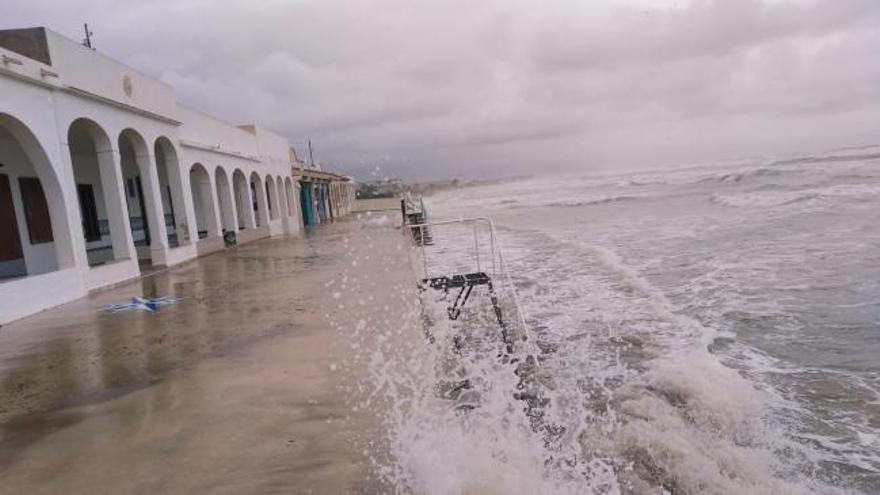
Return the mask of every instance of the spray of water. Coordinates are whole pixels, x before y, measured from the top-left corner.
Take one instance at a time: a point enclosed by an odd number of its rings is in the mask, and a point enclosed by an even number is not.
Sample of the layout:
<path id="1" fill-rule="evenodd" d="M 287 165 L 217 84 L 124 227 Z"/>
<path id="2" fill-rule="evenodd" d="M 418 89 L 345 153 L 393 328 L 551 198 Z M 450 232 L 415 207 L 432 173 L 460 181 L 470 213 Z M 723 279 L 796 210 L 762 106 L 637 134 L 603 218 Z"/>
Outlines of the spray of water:
<path id="1" fill-rule="evenodd" d="M 375 409 L 383 420 L 382 435 L 371 442 L 369 452 L 376 475 L 394 492 L 427 494 L 642 493 L 805 493 L 818 487 L 786 478 L 778 453 L 790 448 L 764 421 L 767 405 L 777 400 L 722 364 L 707 350 L 707 338 L 697 324 L 677 316 L 662 295 L 605 249 L 580 252 L 581 265 L 562 267 L 566 276 L 561 278 L 550 254 L 525 243 L 516 244 L 511 263 L 530 267 L 513 278 L 527 309 L 538 356 L 535 363 L 531 346 L 521 346 L 511 354 L 506 346 L 486 288 L 477 288 L 457 320 L 448 319 L 449 296 L 441 292 L 417 289 L 412 269 L 400 269 L 415 257 L 409 240 L 387 228 L 386 222 L 366 221 L 364 243 L 396 235 L 394 248 L 384 243 L 370 259 L 350 253 L 352 264 L 374 263 L 387 273 L 409 274 L 385 279 L 374 288 L 393 293 L 397 303 L 352 322 L 339 318 L 337 326 L 369 370 L 357 389 L 344 391 L 358 397 L 357 407 Z M 370 301 L 351 301 L 349 295 L 377 282 L 344 273 L 337 282 L 341 309 Z M 589 307 L 571 305 L 580 294 L 589 287 L 594 303 Z M 680 338 L 685 332 L 701 338 Z"/>

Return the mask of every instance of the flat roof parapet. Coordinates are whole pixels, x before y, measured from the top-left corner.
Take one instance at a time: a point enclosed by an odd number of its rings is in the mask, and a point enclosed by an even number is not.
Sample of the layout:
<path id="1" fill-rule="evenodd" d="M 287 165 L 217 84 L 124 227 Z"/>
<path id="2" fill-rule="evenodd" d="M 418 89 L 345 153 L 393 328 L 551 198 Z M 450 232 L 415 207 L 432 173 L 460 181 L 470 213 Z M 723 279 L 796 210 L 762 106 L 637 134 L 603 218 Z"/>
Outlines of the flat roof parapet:
<path id="1" fill-rule="evenodd" d="M 322 180 L 331 181 L 352 182 L 352 178 L 348 176 L 309 168 L 301 169 L 294 167 L 292 169 L 292 174 L 296 180 L 310 180 L 315 181 Z"/>
<path id="2" fill-rule="evenodd" d="M 36 27 L 30 28 L 10 29 L 0 30 L 0 46 L 6 49 L 31 59 L 48 65 L 52 65 L 45 27 Z"/>

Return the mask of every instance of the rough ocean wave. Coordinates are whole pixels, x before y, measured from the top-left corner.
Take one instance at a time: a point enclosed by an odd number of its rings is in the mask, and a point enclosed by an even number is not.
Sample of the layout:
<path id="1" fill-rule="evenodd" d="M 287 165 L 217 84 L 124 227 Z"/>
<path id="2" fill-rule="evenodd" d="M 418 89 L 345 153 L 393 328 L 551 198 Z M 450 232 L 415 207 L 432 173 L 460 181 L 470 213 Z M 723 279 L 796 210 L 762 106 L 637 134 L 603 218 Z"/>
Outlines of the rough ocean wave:
<path id="1" fill-rule="evenodd" d="M 834 197 L 867 198 L 872 198 L 880 195 L 880 186 L 873 184 L 846 184 L 825 187 L 788 191 L 754 191 L 724 194 L 714 194 L 711 199 L 718 204 L 734 207 L 752 207 L 763 208 L 788 205 L 808 201 L 816 201 Z"/>
<path id="2" fill-rule="evenodd" d="M 460 321 L 446 319 L 444 299 L 425 293 L 420 318 L 431 337 L 401 352 L 391 336 L 374 345 L 374 373 L 364 381 L 365 394 L 392 404 L 386 441 L 390 457 L 377 460 L 377 472 L 403 493 L 875 493 L 880 491 L 880 378 L 877 301 L 880 296 L 880 237 L 875 220 L 880 204 L 880 172 L 870 160 L 798 160 L 778 169 L 760 164 L 728 171 L 715 168 L 576 181 L 545 179 L 447 193 L 430 199 L 434 217 L 495 216 L 510 266 L 541 359 L 531 384 L 540 389 L 540 407 L 521 399 L 522 379 L 516 364 L 504 360 L 487 295 L 479 292 Z"/>
<path id="3" fill-rule="evenodd" d="M 529 204 L 524 204 L 514 200 L 501 200 L 498 204 L 506 205 L 511 209 L 526 208 L 551 207 L 578 207 L 611 203 L 636 200 L 639 197 L 631 195 L 617 195 L 615 196 L 603 196 L 588 198 L 574 198 L 546 201 Z"/>

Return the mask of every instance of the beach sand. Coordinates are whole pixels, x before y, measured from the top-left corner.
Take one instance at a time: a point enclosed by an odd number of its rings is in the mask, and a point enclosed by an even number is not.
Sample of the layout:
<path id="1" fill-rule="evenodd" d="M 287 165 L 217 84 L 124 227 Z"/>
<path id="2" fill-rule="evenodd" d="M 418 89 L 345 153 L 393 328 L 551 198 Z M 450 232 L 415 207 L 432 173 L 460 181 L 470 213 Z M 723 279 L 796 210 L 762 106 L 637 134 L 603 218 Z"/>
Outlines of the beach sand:
<path id="1" fill-rule="evenodd" d="M 304 238 L 265 239 L 209 256 L 7 325 L 0 329 L 0 493 L 374 493 L 388 490 L 372 473 L 370 458 L 381 458 L 382 404 L 359 408 L 358 386 L 366 362 L 347 338 L 347 330 L 362 326 L 365 315 L 373 321 L 403 321 L 414 316 L 415 290 L 403 235 L 376 216 L 313 228 Z M 138 310 L 110 313 L 101 308 L 136 297 L 172 296 L 181 300 L 152 313 Z"/>

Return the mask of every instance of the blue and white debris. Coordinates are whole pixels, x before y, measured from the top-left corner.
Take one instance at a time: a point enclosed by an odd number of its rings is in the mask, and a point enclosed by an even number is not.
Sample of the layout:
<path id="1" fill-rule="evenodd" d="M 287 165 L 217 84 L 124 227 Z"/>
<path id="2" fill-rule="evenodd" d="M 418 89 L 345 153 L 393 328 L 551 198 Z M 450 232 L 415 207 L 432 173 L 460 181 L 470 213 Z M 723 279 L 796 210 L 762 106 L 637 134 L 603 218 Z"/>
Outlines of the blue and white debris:
<path id="1" fill-rule="evenodd" d="M 158 310 L 160 306 L 175 304 L 182 299 L 165 296 L 161 297 L 151 298 L 132 297 L 129 301 L 122 303 L 109 305 L 103 308 L 104 311 L 114 313 L 118 312 L 140 310 L 152 313 Z"/>

